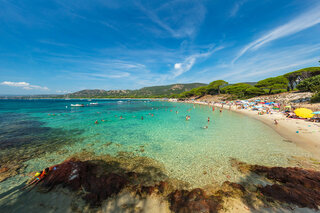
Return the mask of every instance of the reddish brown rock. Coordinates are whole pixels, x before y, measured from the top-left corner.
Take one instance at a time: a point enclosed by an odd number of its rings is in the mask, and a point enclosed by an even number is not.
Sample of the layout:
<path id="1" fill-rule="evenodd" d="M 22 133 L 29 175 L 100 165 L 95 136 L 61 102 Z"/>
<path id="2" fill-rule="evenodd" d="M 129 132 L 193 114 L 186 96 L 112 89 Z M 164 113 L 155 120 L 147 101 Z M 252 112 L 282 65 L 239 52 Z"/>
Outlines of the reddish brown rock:
<path id="1" fill-rule="evenodd" d="M 0 173 L 3 173 L 9 170 L 9 168 L 5 167 L 1 168 L 0 169 Z"/>
<path id="2" fill-rule="evenodd" d="M 163 181 L 161 181 L 158 185 L 158 189 L 160 193 L 164 193 L 168 188 L 168 183 Z"/>
<path id="3" fill-rule="evenodd" d="M 167 182 L 161 181 L 159 183 L 152 186 L 138 186 L 137 193 L 141 195 L 144 194 L 150 195 L 154 193 L 159 194 L 163 194 L 167 191 L 168 187 L 169 187 Z"/>
<path id="4" fill-rule="evenodd" d="M 63 187 L 67 187 L 73 190 L 77 190 L 84 189 L 86 192 L 85 198 L 90 204 L 95 205 L 99 205 L 104 200 L 114 194 L 118 193 L 126 186 L 128 182 L 126 177 L 116 174 L 112 173 L 100 175 L 98 176 L 96 172 L 99 171 L 96 165 L 88 161 L 77 161 L 69 160 L 57 165 L 55 170 L 50 171 L 47 177 L 41 182 L 41 186 L 51 189 L 58 185 L 62 185 Z"/>
<path id="5" fill-rule="evenodd" d="M 316 209 L 320 206 L 320 172 L 298 168 L 292 168 L 272 167 L 272 168 L 261 166 L 253 166 L 252 171 L 256 173 L 261 174 L 268 178 L 277 182 L 276 184 L 270 185 L 263 187 L 259 187 L 259 189 L 263 194 L 272 198 L 283 202 L 295 204 L 301 207 L 306 207 Z"/>
<path id="6" fill-rule="evenodd" d="M 211 196 L 207 196 L 203 190 L 198 188 L 196 189 L 191 190 L 193 191 L 181 190 L 177 190 L 169 195 L 170 209 L 175 212 L 198 212 L 209 213 L 216 212 L 220 209 L 222 208 L 221 202 L 222 203 L 221 199 L 218 197 Z"/>

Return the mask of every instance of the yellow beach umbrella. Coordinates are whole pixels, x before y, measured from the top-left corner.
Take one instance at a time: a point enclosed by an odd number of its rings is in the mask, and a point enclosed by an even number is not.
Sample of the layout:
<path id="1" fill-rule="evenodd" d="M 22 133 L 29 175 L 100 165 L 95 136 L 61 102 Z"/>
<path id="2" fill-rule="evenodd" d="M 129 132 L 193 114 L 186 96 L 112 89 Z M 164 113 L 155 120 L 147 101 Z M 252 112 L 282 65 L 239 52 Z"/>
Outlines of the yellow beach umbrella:
<path id="1" fill-rule="evenodd" d="M 299 117 L 304 118 L 310 118 L 314 116 L 314 114 L 312 114 L 312 110 L 305 108 L 299 108 L 295 110 L 294 109 L 294 113 Z"/>

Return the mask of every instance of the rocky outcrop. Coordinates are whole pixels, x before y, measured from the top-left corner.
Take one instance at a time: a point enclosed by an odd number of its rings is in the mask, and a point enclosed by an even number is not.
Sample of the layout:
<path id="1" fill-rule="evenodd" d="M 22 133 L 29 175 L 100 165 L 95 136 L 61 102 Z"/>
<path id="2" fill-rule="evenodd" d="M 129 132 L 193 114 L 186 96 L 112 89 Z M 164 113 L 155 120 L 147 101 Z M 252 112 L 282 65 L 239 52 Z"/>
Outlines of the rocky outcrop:
<path id="1" fill-rule="evenodd" d="M 299 168 L 266 167 L 262 166 L 253 166 L 252 171 L 258 174 L 264 175 L 268 179 L 278 182 L 272 185 L 268 185 L 263 187 L 259 187 L 259 190 L 265 195 L 277 200 L 288 203 L 296 204 L 300 207 L 306 207 L 316 209 L 320 206 L 320 172 L 310 170 L 306 170 Z"/>
<path id="2" fill-rule="evenodd" d="M 58 185 L 62 185 L 63 187 L 67 187 L 75 191 L 84 191 L 84 199 L 92 205 L 100 205 L 102 201 L 106 199 L 112 195 L 120 192 L 128 183 L 127 177 L 112 173 L 100 175 L 98 175 L 97 170 L 97 165 L 94 164 L 88 161 L 80 161 L 68 160 L 56 166 L 51 170 L 46 178 L 41 182 L 41 186 L 51 189 Z"/>
<path id="3" fill-rule="evenodd" d="M 201 189 L 200 188 L 196 188 L 191 191 L 183 190 L 177 190 L 169 195 L 168 200 L 169 198 L 170 208 L 173 212 L 198 212 L 207 213 L 216 212 L 221 209 L 222 209 L 222 201 L 221 197 L 217 196 L 212 196 L 214 195 L 209 196 Z"/>
<path id="4" fill-rule="evenodd" d="M 272 203 L 283 203 L 292 204 L 302 207 L 306 207 L 318 210 L 320 203 L 320 172 L 298 168 L 269 167 L 254 165 L 249 165 L 242 162 L 237 162 L 234 158 L 231 162 L 232 166 L 236 167 L 248 177 L 262 178 L 260 180 L 268 180 L 268 185 L 254 185 L 249 180 L 240 184 L 227 181 L 220 186 L 214 189 L 206 189 L 198 188 L 190 190 L 186 190 L 182 188 L 174 187 L 169 180 L 159 181 L 148 185 L 145 178 L 146 174 L 128 170 L 120 170 L 114 166 L 110 171 L 110 164 L 100 160 L 90 160 L 82 161 L 72 158 L 51 168 L 51 170 L 39 185 L 42 188 L 50 190 L 58 186 L 66 187 L 75 192 L 79 195 L 92 206 L 100 206 L 103 201 L 114 195 L 117 195 L 125 189 L 141 198 L 145 198 L 151 195 L 156 195 L 161 197 L 168 202 L 171 211 L 176 212 L 218 212 L 223 208 L 223 204 L 229 199 L 236 199 L 241 200 L 246 206 L 258 210 L 272 205 Z M 6 168 L 0 171 L 5 172 Z M 273 206 L 277 208 L 281 206 Z"/>

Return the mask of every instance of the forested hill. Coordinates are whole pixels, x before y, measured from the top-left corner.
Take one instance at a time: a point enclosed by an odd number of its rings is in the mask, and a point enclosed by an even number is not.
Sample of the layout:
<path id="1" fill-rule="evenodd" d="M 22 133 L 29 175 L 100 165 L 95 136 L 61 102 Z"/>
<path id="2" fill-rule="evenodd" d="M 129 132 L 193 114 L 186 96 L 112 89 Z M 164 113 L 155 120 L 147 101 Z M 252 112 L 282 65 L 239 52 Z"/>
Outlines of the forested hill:
<path id="1" fill-rule="evenodd" d="M 96 89 L 92 90 L 82 90 L 77 92 L 64 95 L 64 97 L 73 98 L 114 98 L 121 97 L 126 98 L 124 97 L 133 98 L 156 97 L 167 97 L 173 94 L 179 94 L 186 91 L 202 86 L 206 86 L 208 84 L 198 83 L 192 83 L 188 84 L 176 84 L 160 86 L 156 86 L 146 87 L 136 90 L 100 90 Z"/>

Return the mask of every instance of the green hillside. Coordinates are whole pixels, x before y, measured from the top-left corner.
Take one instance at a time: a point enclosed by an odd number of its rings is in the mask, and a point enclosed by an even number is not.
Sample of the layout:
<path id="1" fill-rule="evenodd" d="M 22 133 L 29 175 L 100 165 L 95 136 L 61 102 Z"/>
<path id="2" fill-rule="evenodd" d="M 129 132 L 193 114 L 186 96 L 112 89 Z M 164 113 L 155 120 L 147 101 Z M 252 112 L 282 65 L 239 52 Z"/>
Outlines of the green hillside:
<path id="1" fill-rule="evenodd" d="M 108 90 L 110 91 L 94 89 L 96 90 L 83 90 L 73 93 L 65 95 L 64 96 L 64 97 L 73 98 L 129 98 L 162 97 L 167 97 L 174 94 L 179 94 L 201 86 L 206 86 L 206 84 L 200 83 L 192 83 L 188 84 L 176 84 L 160 86 L 145 87 L 137 90 Z"/>

